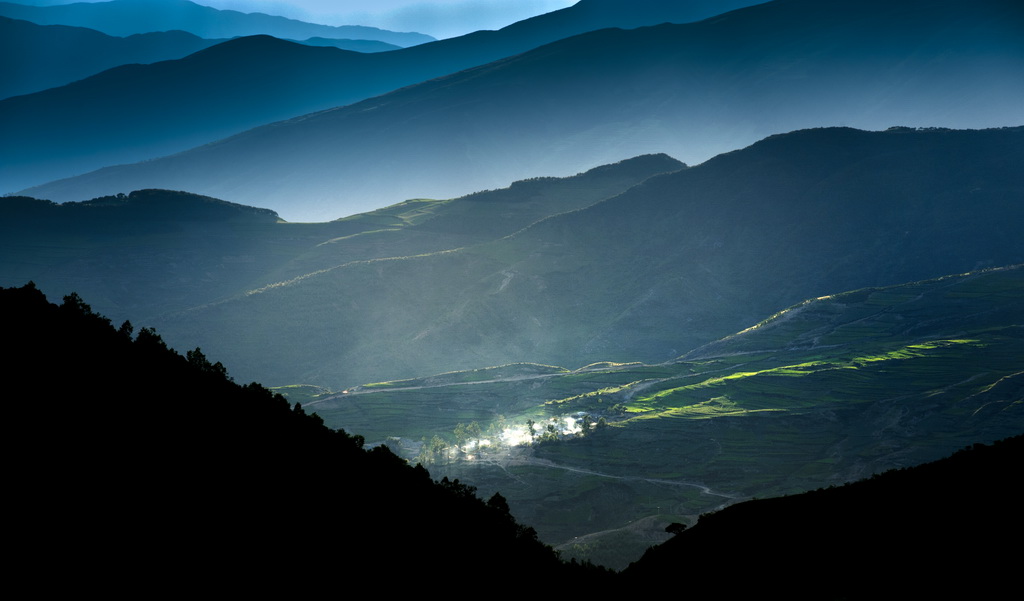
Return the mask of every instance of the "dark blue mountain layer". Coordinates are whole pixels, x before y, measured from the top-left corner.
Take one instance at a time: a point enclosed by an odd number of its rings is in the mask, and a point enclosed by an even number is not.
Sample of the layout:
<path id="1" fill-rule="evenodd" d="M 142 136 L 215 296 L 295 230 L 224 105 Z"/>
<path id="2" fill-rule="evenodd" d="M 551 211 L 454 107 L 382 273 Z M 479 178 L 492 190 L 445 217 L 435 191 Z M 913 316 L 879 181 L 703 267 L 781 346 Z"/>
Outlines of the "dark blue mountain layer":
<path id="1" fill-rule="evenodd" d="M 125 38 L 110 36 L 85 28 L 58 25 L 42 26 L 30 22 L 0 17 L 0 72 L 5 74 L 0 80 L 0 99 L 12 96 L 31 93 L 67 84 L 123 64 L 154 62 L 181 58 L 223 40 L 206 40 L 181 31 L 171 31 L 133 35 Z"/>
<path id="2" fill-rule="evenodd" d="M 0 104 L 0 128 L 8 134 L 0 147 L 0 192 L 9 192 L 113 164 L 134 162 L 188 149 L 255 126 L 319 110 L 349 104 L 399 88 L 526 51 L 564 37 L 619 24 L 632 26 L 670 21 L 686 22 L 709 15 L 708 2 L 682 3 L 654 2 L 635 14 L 630 7 L 615 3 L 590 1 L 511 25 L 499 31 L 488 31 L 368 57 L 341 53 L 307 52 L 269 41 L 247 42 L 188 58 L 180 64 L 118 70 L 76 85 L 13 102 Z M 747 2 L 732 2 L 722 5 L 723 9 Z"/>
<path id="3" fill-rule="evenodd" d="M 57 173 L 69 174 L 88 171 L 102 165 L 128 162 L 174 152 L 271 121 L 334 105 L 337 101 L 351 98 L 349 78 L 332 76 L 346 74 L 359 78 L 362 89 L 390 90 L 395 76 L 366 64 L 367 55 L 326 47 L 311 47 L 262 35 L 228 41 L 181 59 L 146 65 L 124 65 L 62 87 L 0 101 L 0 128 L 7 133 L 0 143 L 0 180 L 5 188 L 52 177 Z"/>
<path id="4" fill-rule="evenodd" d="M 246 13 L 230 10 L 220 10 L 184 0 L 113 0 L 104 2 L 82 2 L 54 6 L 36 7 L 0 1 L 0 15 L 49 25 L 54 24 L 69 25 L 89 28 L 114 36 L 125 36 L 141 33 L 174 30 L 186 31 L 205 38 L 227 38 L 262 34 L 285 38 L 302 39 L 316 36 L 345 39 L 369 39 L 383 41 L 404 47 L 432 41 L 432 37 L 424 34 L 393 32 L 372 27 L 356 26 L 330 26 L 310 23 L 262 13 Z"/>
<path id="5" fill-rule="evenodd" d="M 389 43 L 373 40 L 362 40 L 336 39 L 320 37 L 313 37 L 303 40 L 290 40 L 311 46 L 325 46 L 334 47 L 345 50 L 350 50 L 360 52 L 384 52 L 401 49 L 400 47 Z"/>

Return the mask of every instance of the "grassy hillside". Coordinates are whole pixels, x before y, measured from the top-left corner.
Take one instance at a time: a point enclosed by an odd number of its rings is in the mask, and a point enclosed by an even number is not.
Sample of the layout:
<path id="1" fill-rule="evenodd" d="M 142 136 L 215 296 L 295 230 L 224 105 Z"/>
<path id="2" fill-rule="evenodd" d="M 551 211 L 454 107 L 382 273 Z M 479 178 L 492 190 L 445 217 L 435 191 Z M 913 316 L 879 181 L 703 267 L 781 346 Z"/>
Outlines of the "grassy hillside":
<path id="1" fill-rule="evenodd" d="M 1015 227 L 1024 220 L 1024 129 L 976 131 L 900 130 L 865 132 L 848 129 L 808 130 L 774 137 L 695 167 L 656 177 L 603 202 L 543 219 L 509 236 L 444 252 L 347 263 L 222 303 L 162 319 L 155 325 L 172 340 L 195 341 L 216 351 L 235 372 L 276 385 L 306 383 L 341 389 L 369 381 L 398 379 L 487 365 L 532 362 L 575 368 L 600 360 L 662 362 L 734 332 L 804 299 L 862 287 L 891 285 L 987 267 L 1024 262 L 1024 241 Z M 504 209 L 494 206 L 488 217 L 499 222 Z"/>
<path id="2" fill-rule="evenodd" d="M 0 207 L 6 217 L 0 221 L 0 285 L 15 286 L 32 279 L 46 293 L 57 297 L 75 291 L 89 298 L 97 309 L 114 318 L 146 323 L 158 314 L 189 309 L 355 261 L 435 252 L 506 236 L 552 214 L 584 207 L 619 193 L 653 175 L 685 167 L 665 155 L 651 155 L 601 167 L 570 178 L 543 178 L 515 183 L 510 188 L 481 192 L 458 199 L 436 200 L 418 199 L 328 223 L 284 223 L 275 213 L 181 192 L 146 190 L 79 203 L 59 204 L 21 197 L 1 198 Z"/>
<path id="3" fill-rule="evenodd" d="M 598 365 L 575 371 L 524 365 L 361 386 L 342 394 L 307 397 L 305 405 L 331 424 L 362 431 L 372 440 L 402 437 L 391 444 L 413 457 L 437 435 L 454 445 L 457 425 L 479 422 L 487 448 L 474 452 L 471 445 L 433 457 L 436 471 L 472 480 L 486 490 L 499 487 L 519 514 L 537 526 L 545 540 L 561 544 L 566 551 L 621 567 L 654 540 L 668 521 L 691 521 L 698 514 L 744 498 L 787 494 L 863 478 L 881 471 L 937 459 L 964 445 L 1020 434 L 1024 421 L 1024 267 L 1015 266 L 883 288 L 871 288 L 805 301 L 749 329 L 663 365 Z M 563 431 L 567 419 L 582 420 L 584 414 L 609 425 L 543 443 L 538 436 L 532 448 L 509 448 L 509 438 L 498 444 L 498 429 L 508 438 L 534 420 L 539 434 L 554 417 Z"/>

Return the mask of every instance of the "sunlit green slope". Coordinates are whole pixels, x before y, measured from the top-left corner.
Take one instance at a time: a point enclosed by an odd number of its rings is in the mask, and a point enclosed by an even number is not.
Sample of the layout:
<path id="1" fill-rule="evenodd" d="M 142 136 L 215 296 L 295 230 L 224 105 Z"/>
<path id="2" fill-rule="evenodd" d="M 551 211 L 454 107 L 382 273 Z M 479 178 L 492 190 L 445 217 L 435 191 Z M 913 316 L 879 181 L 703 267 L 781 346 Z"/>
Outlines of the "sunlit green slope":
<path id="1" fill-rule="evenodd" d="M 613 564 L 649 543 L 646 533 L 737 499 L 792 493 L 935 459 L 965 445 L 1024 432 L 1024 266 L 1014 266 L 883 288 L 864 289 L 805 301 L 751 328 L 661 365 L 607 364 L 571 371 L 542 366 L 520 365 L 357 387 L 343 394 L 307 399 L 307 406 L 333 425 L 364 433 L 371 439 L 399 436 L 405 452 L 486 486 L 500 487 L 523 518 L 535 524 L 548 541 L 576 546 L 579 553 Z M 461 450 L 431 456 L 415 443 L 437 436 L 456 446 L 456 426 L 478 421 L 485 450 L 476 450 L 471 436 L 461 440 Z M 540 435 L 550 422 L 566 434 L 544 443 L 537 435 L 531 448 L 509 447 L 531 419 Z M 581 434 L 565 425 L 586 417 L 607 423 Z M 605 530 L 605 535 L 575 540 Z"/>

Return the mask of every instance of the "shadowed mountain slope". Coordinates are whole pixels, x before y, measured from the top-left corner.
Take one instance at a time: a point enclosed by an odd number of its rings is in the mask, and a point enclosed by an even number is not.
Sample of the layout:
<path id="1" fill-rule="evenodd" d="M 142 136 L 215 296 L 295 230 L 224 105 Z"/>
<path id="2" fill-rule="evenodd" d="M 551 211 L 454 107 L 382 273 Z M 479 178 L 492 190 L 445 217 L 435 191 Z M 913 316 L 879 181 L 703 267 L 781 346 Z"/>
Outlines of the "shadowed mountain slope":
<path id="1" fill-rule="evenodd" d="M 874 133 L 847 129 L 808 130 L 774 137 L 692 168 L 650 179 L 620 195 L 587 208 L 550 217 L 506 238 L 444 253 L 348 263 L 269 287 L 244 297 L 162 319 L 157 324 L 171 340 L 195 340 L 216 350 L 235 371 L 259 375 L 272 384 L 307 382 L 341 388 L 364 382 L 524 361 L 576 367 L 596 361 L 664 361 L 743 328 L 801 300 L 860 287 L 886 285 L 1024 261 L 1024 244 L 1016 227 L 1024 220 L 1024 128 L 979 131 L 901 130 Z"/>
<path id="2" fill-rule="evenodd" d="M 446 197 L 529 176 L 564 173 L 642 153 L 665 152 L 691 164 L 765 136 L 802 127 L 842 124 L 874 130 L 896 125 L 983 127 L 1021 124 L 1024 117 L 1019 98 L 1024 96 L 1024 6 L 1008 1 L 823 2 L 788 0 L 746 8 L 698 23 L 626 30 L 604 30 L 570 38 L 517 56 L 351 105 L 264 127 L 181 154 L 141 164 L 108 169 L 33 189 L 30 194 L 62 201 L 146 187 L 181 189 L 274 208 L 287 219 L 330 218 L 415 196 Z"/>

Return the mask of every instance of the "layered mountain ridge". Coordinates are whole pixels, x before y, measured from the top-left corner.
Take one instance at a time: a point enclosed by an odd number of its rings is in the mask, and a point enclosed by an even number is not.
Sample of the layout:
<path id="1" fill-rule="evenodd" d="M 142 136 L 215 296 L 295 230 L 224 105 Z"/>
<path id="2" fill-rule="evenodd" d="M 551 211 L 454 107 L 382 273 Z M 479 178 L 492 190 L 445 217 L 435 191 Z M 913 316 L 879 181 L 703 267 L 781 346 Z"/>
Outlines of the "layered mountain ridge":
<path id="1" fill-rule="evenodd" d="M 155 323 L 171 337 L 195 338 L 227 358 L 240 373 L 261 374 L 269 384 L 304 382 L 344 387 L 368 381 L 523 361 L 578 367 L 596 361 L 663 361 L 748 326 L 800 300 L 867 286 L 886 285 L 1024 261 L 1024 249 L 1015 228 L 1024 219 L 1021 128 L 979 131 L 893 131 L 877 133 L 845 129 L 810 130 L 774 137 L 695 167 L 652 178 L 619 195 L 586 208 L 549 217 L 513 235 L 448 252 L 378 261 L 337 262 L 337 266 L 208 307 L 160 319 Z M 316 324 L 317 338 L 298 334 L 300 323 Z M 284 376 L 286 361 L 295 361 L 303 370 Z M 430 348 L 448 348 L 443 357 L 430 353 Z"/>
<path id="2" fill-rule="evenodd" d="M 64 290 L 85 284 L 103 309 L 121 319 L 127 306 L 143 312 L 174 344 L 195 343 L 215 351 L 235 373 L 275 385 L 302 382 L 342 388 L 366 382 L 523 361 L 578 367 L 596 361 L 665 361 L 748 326 L 794 303 L 843 290 L 893 284 L 1024 261 L 1024 250 L 1014 224 L 1021 223 L 1022 128 L 971 131 L 894 129 L 883 133 L 833 128 L 779 135 L 688 169 L 662 156 L 595 171 L 578 180 L 539 179 L 479 196 L 450 201 L 418 201 L 328 224 L 265 224 L 258 227 L 287 234 L 280 247 L 238 228 L 200 244 L 215 251 L 198 262 L 175 262 L 175 269 L 207 263 L 202 276 L 160 292 L 159 274 L 144 262 L 133 268 L 111 254 L 109 276 L 51 263 L 52 285 Z M 12 221 L 9 274 L 29 274 L 38 261 Z M 114 282 L 141 269 L 156 281 L 127 295 Z M 42 242 L 49 235 L 37 230 L 32 236 Z M 73 245 L 66 260 L 81 254 Z"/>
<path id="3" fill-rule="evenodd" d="M 497 31 L 485 31 L 372 56 L 335 51 L 319 51 L 261 38 L 247 41 L 235 40 L 224 47 L 171 63 L 114 70 L 66 87 L 0 103 L 0 127 L 10 134 L 0 142 L 0 189 L 11 192 L 30 185 L 85 172 L 108 165 L 133 162 L 179 151 L 266 123 L 355 102 L 427 80 L 517 54 L 568 36 L 622 23 L 635 26 L 672 21 L 688 22 L 708 15 L 711 9 L 707 3 L 648 2 L 642 12 L 614 3 L 586 1 L 569 8 L 517 23 Z M 70 190 L 69 195 L 47 194 L 54 201 L 83 200 L 88 196 Z M 356 211 L 348 210 L 316 218 L 336 218 Z M 376 206 L 387 205 L 404 198 L 390 198 Z M 253 205 L 255 199 L 235 199 Z M 460 194 L 479 189 L 467 186 Z M 170 188 L 193 189 L 186 184 Z M 739 1 L 722 7 L 747 4 Z M 160 187 L 145 185 L 131 189 Z"/>
<path id="4" fill-rule="evenodd" d="M 25 21 L 0 17 L 0 69 L 6 75 L 0 83 L 0 99 L 23 94 L 33 93 L 79 80 L 116 66 L 133 63 L 147 63 L 180 58 L 221 41 L 217 40 L 204 40 L 194 35 L 178 31 L 138 34 L 127 37 L 113 37 L 88 29 L 56 25 L 42 26 Z M 67 59 L 72 52 L 76 58 L 72 62 Z"/>
<path id="5" fill-rule="evenodd" d="M 286 219 L 329 219 L 419 196 L 448 197 L 530 176 L 565 174 L 642 153 L 663 152 L 692 164 L 772 134 L 813 126 L 842 124 L 865 129 L 883 129 L 895 125 L 971 128 L 1014 125 L 1024 122 L 1020 102 L 1024 86 L 1017 74 L 1024 70 L 1024 9 L 1016 2 L 815 2 L 792 0 L 744 8 L 703 22 L 624 31 L 604 30 L 569 38 L 520 55 L 355 104 L 267 126 L 181 154 L 141 164 L 108 169 L 30 190 L 29 194 L 63 201 L 150 187 L 184 189 L 229 200 L 274 208 Z"/>
<path id="6" fill-rule="evenodd" d="M 276 37 L 299 39 L 318 37 L 341 39 L 369 39 L 393 43 L 403 47 L 433 41 L 432 37 L 424 34 L 393 32 L 372 27 L 358 26 L 331 26 L 304 22 L 279 16 L 217 9 L 185 0 L 109 0 L 97 3 L 81 2 L 50 6 L 31 6 L 8 2 L 0 2 L 0 15 L 46 25 L 69 25 L 89 28 L 114 36 L 126 36 L 141 33 L 175 30 L 185 31 L 201 37 L 211 39 L 255 35 L 272 35 Z"/>

